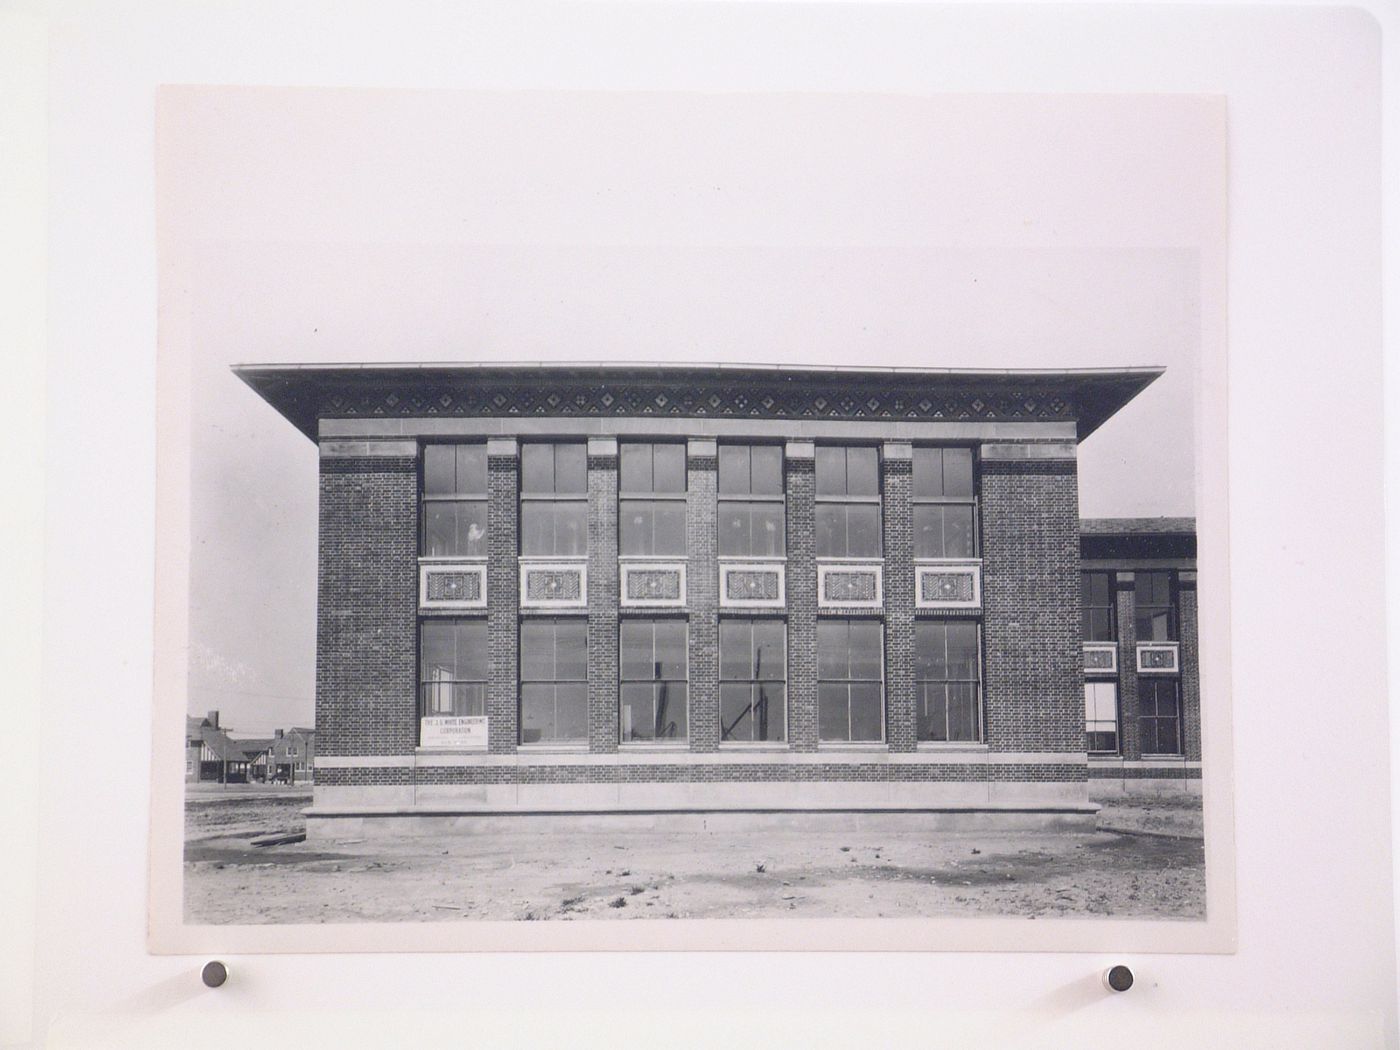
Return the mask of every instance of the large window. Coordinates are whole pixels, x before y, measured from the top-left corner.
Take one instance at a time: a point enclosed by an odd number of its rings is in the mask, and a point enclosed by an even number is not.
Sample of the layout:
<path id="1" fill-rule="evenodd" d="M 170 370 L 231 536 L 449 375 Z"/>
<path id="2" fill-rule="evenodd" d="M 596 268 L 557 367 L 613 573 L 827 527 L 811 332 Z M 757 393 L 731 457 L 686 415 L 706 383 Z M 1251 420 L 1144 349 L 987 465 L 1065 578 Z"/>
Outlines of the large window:
<path id="1" fill-rule="evenodd" d="M 1115 609 L 1114 574 L 1107 572 L 1084 572 L 1081 577 L 1082 588 L 1081 603 L 1083 640 L 1097 642 L 1115 640 Z"/>
<path id="2" fill-rule="evenodd" d="M 1154 676 L 1139 676 L 1138 681 L 1139 718 L 1141 750 L 1143 754 L 1177 755 L 1181 753 L 1180 714 L 1178 683 L 1176 679 Z"/>
<path id="3" fill-rule="evenodd" d="M 580 443 L 528 443 L 521 446 L 521 553 L 525 556 L 583 557 L 587 552 L 587 467 L 586 444 Z"/>
<path id="4" fill-rule="evenodd" d="M 1118 683 L 1112 680 L 1100 681 L 1085 681 L 1085 697 L 1087 748 L 1089 752 L 1114 753 L 1118 752 Z"/>
<path id="5" fill-rule="evenodd" d="M 587 620 L 580 618 L 529 619 L 522 622 L 520 630 L 520 740 L 522 744 L 551 743 L 578 743 L 587 741 Z"/>
<path id="6" fill-rule="evenodd" d="M 487 466 L 485 445 L 429 445 L 424 448 L 420 551 L 424 557 L 460 557 L 477 558 L 486 556 L 487 498 Z"/>
<path id="7" fill-rule="evenodd" d="M 782 447 L 777 445 L 720 445 L 718 452 L 718 547 L 720 557 L 781 557 L 785 552 L 785 521 Z"/>
<path id="8" fill-rule="evenodd" d="M 882 626 L 877 620 L 831 619 L 818 622 L 818 713 L 820 741 L 878 741 L 883 739 Z"/>
<path id="9" fill-rule="evenodd" d="M 917 696 L 917 738 L 921 741 L 975 742 L 981 740 L 979 627 L 975 622 L 958 621 L 942 622 L 920 621 L 915 626 L 915 673 Z"/>
<path id="10" fill-rule="evenodd" d="M 722 742 L 763 742 L 784 740 L 786 727 L 786 626 L 783 621 L 772 619 L 727 619 L 720 620 L 720 713 Z"/>
<path id="11" fill-rule="evenodd" d="M 487 624 L 483 619 L 471 620 L 441 620 L 425 621 L 420 624 L 419 641 L 420 658 L 419 691 L 421 716 L 485 716 L 488 665 Z M 288 753 L 295 754 L 295 749 L 289 746 Z"/>
<path id="12" fill-rule="evenodd" d="M 662 741 L 683 742 L 687 736 L 687 626 L 684 620 L 628 620 L 620 624 L 620 729 L 622 742 Z"/>
<path id="13" fill-rule="evenodd" d="M 625 442 L 620 445 L 619 494 L 619 526 L 620 554 L 624 556 L 684 556 L 686 552 L 686 449 L 684 444 Z"/>
<path id="14" fill-rule="evenodd" d="M 1161 642 L 1174 640 L 1176 627 L 1172 596 L 1172 575 L 1169 571 L 1135 572 L 1135 629 L 1137 642 Z"/>
<path id="15" fill-rule="evenodd" d="M 879 463 L 878 451 L 872 447 L 818 446 L 815 458 L 815 488 L 816 556 L 833 558 L 875 558 L 881 555 L 881 517 Z"/>
<path id="16" fill-rule="evenodd" d="M 913 497 L 914 557 L 937 559 L 970 558 L 976 556 L 976 501 L 973 457 L 970 448 L 914 448 L 912 465 Z"/>

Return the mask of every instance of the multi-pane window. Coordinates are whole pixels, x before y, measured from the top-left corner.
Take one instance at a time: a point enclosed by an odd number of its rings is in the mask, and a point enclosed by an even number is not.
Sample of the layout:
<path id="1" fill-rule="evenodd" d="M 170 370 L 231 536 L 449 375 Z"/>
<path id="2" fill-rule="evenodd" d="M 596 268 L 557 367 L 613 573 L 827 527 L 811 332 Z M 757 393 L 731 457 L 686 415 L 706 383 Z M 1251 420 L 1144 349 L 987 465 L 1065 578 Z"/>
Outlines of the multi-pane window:
<path id="1" fill-rule="evenodd" d="M 521 553 L 525 556 L 583 557 L 587 552 L 587 465 L 586 444 L 581 442 L 564 443 L 526 443 L 521 446 Z"/>
<path id="2" fill-rule="evenodd" d="M 621 556 L 684 556 L 686 552 L 686 446 L 679 443 L 657 443 L 625 442 L 620 445 L 619 484 L 619 539 Z"/>
<path id="3" fill-rule="evenodd" d="M 976 556 L 976 495 L 972 450 L 965 448 L 916 447 L 912 454 L 914 553 L 915 558 L 970 558 Z"/>
<path id="4" fill-rule="evenodd" d="M 620 624 L 620 732 L 622 742 L 658 741 L 683 742 L 687 736 L 687 625 L 683 619 L 632 620 Z"/>
<path id="5" fill-rule="evenodd" d="M 1115 640 L 1114 574 L 1106 572 L 1084 572 L 1081 577 L 1081 603 L 1083 640 L 1097 642 Z"/>
<path id="6" fill-rule="evenodd" d="M 921 741 L 939 741 L 974 742 L 981 739 L 979 631 L 978 623 L 966 621 L 921 621 L 915 624 L 915 667 L 917 714 L 916 720 L 917 738 Z"/>
<path id="7" fill-rule="evenodd" d="M 818 622 L 818 720 L 820 741 L 879 741 L 883 738 L 882 624 L 877 620 L 831 619 Z"/>
<path id="8" fill-rule="evenodd" d="M 1139 676 L 1138 683 L 1139 724 L 1141 750 L 1143 754 L 1177 755 L 1181 753 L 1180 714 L 1178 684 L 1177 679 L 1157 676 Z"/>
<path id="9" fill-rule="evenodd" d="M 522 744 L 586 742 L 587 735 L 587 620 L 580 618 L 525 619 L 520 626 L 520 740 Z"/>
<path id="10" fill-rule="evenodd" d="M 721 557 L 781 557 L 785 552 L 785 525 L 782 446 L 777 445 L 721 445 L 718 450 L 718 550 Z"/>
<path id="11" fill-rule="evenodd" d="M 720 621 L 720 714 L 722 742 L 750 742 L 783 741 L 786 729 L 786 626 L 783 621 L 772 619 L 726 619 Z"/>
<path id="12" fill-rule="evenodd" d="M 423 557 L 486 557 L 487 499 L 487 466 L 485 445 L 427 445 L 424 450 L 420 550 Z"/>
<path id="13" fill-rule="evenodd" d="M 431 620 L 420 623 L 419 640 L 420 661 L 419 690 L 421 716 L 486 716 L 487 671 L 488 665 L 487 624 L 483 619 L 471 620 Z M 295 754 L 295 748 L 288 747 L 288 754 Z"/>
<path id="14" fill-rule="evenodd" d="M 1134 615 L 1137 642 L 1162 642 L 1174 640 L 1176 627 L 1172 596 L 1172 573 L 1163 571 L 1135 572 L 1134 582 L 1135 592 L 1135 610 Z"/>
<path id="15" fill-rule="evenodd" d="M 1098 681 L 1090 680 L 1085 682 L 1085 699 L 1087 748 L 1089 752 L 1114 753 L 1118 752 L 1118 683 L 1112 680 Z"/>
<path id="16" fill-rule="evenodd" d="M 848 558 L 880 557 L 881 552 L 881 515 L 878 451 L 874 447 L 818 446 L 815 455 L 815 495 L 816 553 L 817 557 Z"/>

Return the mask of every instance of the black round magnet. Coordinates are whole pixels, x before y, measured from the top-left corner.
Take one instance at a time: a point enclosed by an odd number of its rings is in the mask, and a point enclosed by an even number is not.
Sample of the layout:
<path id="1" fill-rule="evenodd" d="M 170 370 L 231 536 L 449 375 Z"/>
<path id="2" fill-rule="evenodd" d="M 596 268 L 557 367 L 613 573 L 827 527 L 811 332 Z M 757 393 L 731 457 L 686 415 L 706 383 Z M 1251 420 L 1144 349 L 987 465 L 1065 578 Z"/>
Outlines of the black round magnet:
<path id="1" fill-rule="evenodd" d="M 1133 986 L 1134 980 L 1133 972 L 1128 966 L 1120 964 L 1112 967 L 1105 971 L 1103 977 L 1105 986 L 1110 990 L 1116 992 L 1125 992 Z"/>
<path id="2" fill-rule="evenodd" d="M 204 984 L 210 988 L 217 988 L 223 985 L 228 979 L 228 968 L 223 962 L 215 960 L 207 962 L 202 969 L 201 978 Z"/>

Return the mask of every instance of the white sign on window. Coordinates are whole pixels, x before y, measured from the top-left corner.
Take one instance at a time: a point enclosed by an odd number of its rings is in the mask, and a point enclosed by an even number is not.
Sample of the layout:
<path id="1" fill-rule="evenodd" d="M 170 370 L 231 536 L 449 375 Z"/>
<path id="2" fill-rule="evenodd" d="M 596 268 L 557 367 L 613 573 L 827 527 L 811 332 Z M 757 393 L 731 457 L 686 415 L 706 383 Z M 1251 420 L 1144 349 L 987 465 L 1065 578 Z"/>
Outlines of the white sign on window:
<path id="1" fill-rule="evenodd" d="M 487 716 L 430 716 L 421 718 L 420 746 L 427 748 L 486 748 L 488 740 L 487 732 L 488 720 Z"/>

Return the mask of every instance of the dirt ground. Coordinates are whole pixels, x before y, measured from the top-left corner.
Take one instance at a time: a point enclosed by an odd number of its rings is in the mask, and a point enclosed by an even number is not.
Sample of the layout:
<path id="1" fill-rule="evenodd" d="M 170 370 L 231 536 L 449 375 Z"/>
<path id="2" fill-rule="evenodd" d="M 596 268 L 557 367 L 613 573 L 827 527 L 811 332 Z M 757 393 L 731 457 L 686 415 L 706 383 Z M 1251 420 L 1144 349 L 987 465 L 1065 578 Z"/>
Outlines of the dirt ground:
<path id="1" fill-rule="evenodd" d="M 252 847 L 249 839 L 269 832 L 301 829 L 309 791 L 190 796 L 186 802 L 185 921 L 217 924 L 512 919 L 970 916 L 975 915 L 1200 919 L 1205 913 L 1201 802 L 1194 797 L 1126 798 L 1105 803 L 1096 833 L 1033 832 L 879 833 L 773 831 L 673 834 L 640 831 L 563 834 L 521 833 Z"/>

